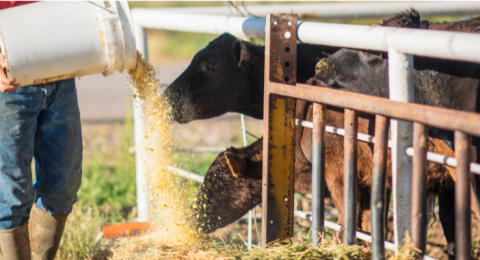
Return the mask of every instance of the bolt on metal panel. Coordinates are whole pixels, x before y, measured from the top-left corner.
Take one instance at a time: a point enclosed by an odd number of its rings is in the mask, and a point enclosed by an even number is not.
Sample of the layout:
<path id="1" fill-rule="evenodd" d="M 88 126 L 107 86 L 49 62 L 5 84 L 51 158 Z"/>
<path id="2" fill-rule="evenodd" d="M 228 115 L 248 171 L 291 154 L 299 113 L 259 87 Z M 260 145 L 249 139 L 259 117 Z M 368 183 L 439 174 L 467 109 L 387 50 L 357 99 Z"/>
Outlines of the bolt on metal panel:
<path id="1" fill-rule="evenodd" d="M 265 121 L 264 134 L 264 150 L 262 190 L 262 240 L 263 245 L 278 239 L 282 240 L 293 236 L 294 185 L 295 149 L 294 121 L 295 117 L 295 99 L 276 95 L 270 95 L 269 88 L 270 82 L 274 82 L 286 84 L 295 85 L 296 81 L 297 22 L 297 16 L 289 14 L 271 15 L 267 16 L 265 55 L 265 88 L 264 117 Z"/>

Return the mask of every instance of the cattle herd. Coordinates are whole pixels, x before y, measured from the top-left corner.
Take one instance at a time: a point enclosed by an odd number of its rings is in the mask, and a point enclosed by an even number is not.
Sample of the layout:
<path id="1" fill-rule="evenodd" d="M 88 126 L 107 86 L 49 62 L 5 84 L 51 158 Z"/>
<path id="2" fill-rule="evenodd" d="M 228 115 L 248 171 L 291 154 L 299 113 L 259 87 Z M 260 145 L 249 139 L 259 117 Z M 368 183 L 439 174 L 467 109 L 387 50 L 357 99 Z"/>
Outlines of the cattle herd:
<path id="1" fill-rule="evenodd" d="M 227 112 L 237 112 L 259 119 L 263 118 L 264 57 L 265 47 L 238 40 L 230 34 L 223 34 L 197 53 L 188 67 L 167 89 L 164 93 L 172 105 L 174 120 L 182 123 L 219 116 Z M 219 154 L 208 170 L 195 202 L 197 222 L 203 232 L 208 233 L 235 221 L 261 202 L 262 186 L 262 138 L 244 148 L 230 148 Z M 388 98 L 388 53 L 371 52 L 316 45 L 298 44 L 297 63 L 297 82 L 327 86 L 331 88 Z M 415 103 L 473 112 L 479 112 L 480 64 L 445 60 L 414 56 L 414 77 Z M 455 230 L 454 193 L 455 168 L 429 162 L 427 184 L 429 216 L 432 212 L 435 197 L 438 197 L 440 219 L 448 245 L 449 260 L 455 256 Z M 327 187 L 339 213 L 339 224 L 343 223 L 344 194 L 343 189 L 343 137 L 327 133 L 326 138 L 326 175 Z M 357 226 L 359 230 L 371 219 L 363 216 L 369 212 L 373 173 L 373 144 L 358 142 L 358 171 Z M 312 129 L 297 126 L 295 130 L 295 192 L 311 193 Z M 480 19 L 443 23 L 431 23 L 421 20 L 418 12 L 411 9 L 383 22 L 382 26 L 387 26 L 480 33 Z M 430 127 L 428 146 L 430 151 L 454 157 L 453 132 Z M 344 123 L 343 109 L 327 107 L 326 125 L 342 128 Z M 373 135 L 375 120 L 373 115 L 359 113 L 358 132 Z M 479 218 L 479 210 L 480 180 L 476 177 L 471 180 L 472 209 Z M 296 110 L 297 118 L 312 121 L 312 104 L 298 99 Z M 473 159 L 477 161 L 477 155 L 480 151 L 480 140 L 474 138 L 472 143 Z M 391 190 L 391 170 L 388 171 L 387 189 Z M 389 158 L 386 169 L 391 169 Z"/>

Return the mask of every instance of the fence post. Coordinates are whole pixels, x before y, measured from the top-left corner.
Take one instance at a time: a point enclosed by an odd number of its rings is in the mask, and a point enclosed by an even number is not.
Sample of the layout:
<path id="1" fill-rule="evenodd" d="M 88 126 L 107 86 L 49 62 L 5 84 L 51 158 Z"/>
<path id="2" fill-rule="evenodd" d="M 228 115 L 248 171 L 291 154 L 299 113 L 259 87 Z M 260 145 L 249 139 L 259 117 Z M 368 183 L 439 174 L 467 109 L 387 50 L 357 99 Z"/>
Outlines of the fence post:
<path id="1" fill-rule="evenodd" d="M 372 259 L 377 260 L 385 260 L 385 248 L 384 244 L 385 238 L 385 215 L 388 210 L 388 201 L 386 201 L 386 174 L 387 176 L 386 168 L 388 144 L 388 133 L 389 125 L 388 118 L 380 115 L 376 115 L 375 126 L 375 136 L 374 153 L 373 186 L 371 202 L 372 247 Z"/>
<path id="2" fill-rule="evenodd" d="M 136 170 L 136 178 L 137 200 L 138 222 L 145 222 L 149 220 L 150 205 L 148 197 L 148 183 L 147 181 L 145 164 L 142 163 L 142 159 L 146 160 L 146 149 L 140 149 L 141 145 L 144 141 L 145 127 L 142 114 L 142 102 L 138 99 L 134 99 L 133 101 L 135 146 Z M 147 29 L 135 25 L 136 43 L 137 48 L 148 62 Z"/>
<path id="3" fill-rule="evenodd" d="M 428 127 L 423 124 L 415 122 L 414 124 L 413 145 L 414 151 L 412 167 L 412 175 L 411 208 L 411 234 L 413 245 L 421 251 L 417 255 L 417 259 L 422 259 L 426 249 L 426 241 L 427 211 L 426 204 L 427 168 L 426 156 L 428 149 Z"/>
<path id="4" fill-rule="evenodd" d="M 294 132 L 295 124 L 295 99 L 276 95 L 270 94 L 270 81 L 287 84 L 296 85 L 297 22 L 297 16 L 289 14 L 270 15 L 266 19 L 265 69 L 264 112 L 265 125 L 264 130 L 262 193 L 262 237 L 261 241 L 263 245 L 278 239 L 282 240 L 293 236 L 293 226 L 295 162 L 295 136 Z"/>
<path id="5" fill-rule="evenodd" d="M 313 103 L 313 120 L 312 143 L 312 232 L 312 245 L 317 246 L 320 241 L 319 234 L 324 233 L 324 211 L 325 205 L 324 201 L 325 187 L 325 130 L 326 106 L 318 103 Z"/>
<path id="6" fill-rule="evenodd" d="M 406 149 L 412 145 L 412 123 L 400 120 L 391 119 L 391 136 L 392 146 L 391 148 L 393 193 L 394 213 L 394 224 L 395 244 L 397 247 L 403 244 L 405 237 L 405 232 L 410 229 L 411 195 L 412 161 L 410 157 L 406 155 Z M 413 56 L 402 53 L 392 48 L 388 48 L 388 55 L 389 79 L 389 96 L 391 100 L 403 102 L 414 102 Z"/>
<path id="7" fill-rule="evenodd" d="M 249 210 L 248 214 L 248 218 L 247 223 L 248 223 L 247 240 L 247 246 L 248 250 L 251 250 L 252 242 L 252 210 Z M 244 114 L 240 114 L 241 124 L 241 128 L 243 140 L 243 146 L 245 147 L 249 145 L 249 144 L 248 140 L 246 136 L 245 119 Z"/>
<path id="8" fill-rule="evenodd" d="M 456 246 L 455 253 L 457 260 L 471 260 L 471 234 L 470 187 L 470 183 L 471 177 L 470 170 L 471 154 L 470 150 L 471 138 L 466 134 L 460 131 L 455 131 L 455 156 L 457 160 L 455 191 L 455 242 Z"/>
<path id="9" fill-rule="evenodd" d="M 344 217 L 344 229 L 345 234 L 344 239 L 346 244 L 351 245 L 356 244 L 356 231 L 357 189 L 357 180 L 358 176 L 357 169 L 357 150 L 358 114 L 355 110 L 345 109 L 344 119 L 345 123 L 344 150 L 344 198 L 345 202 Z"/>

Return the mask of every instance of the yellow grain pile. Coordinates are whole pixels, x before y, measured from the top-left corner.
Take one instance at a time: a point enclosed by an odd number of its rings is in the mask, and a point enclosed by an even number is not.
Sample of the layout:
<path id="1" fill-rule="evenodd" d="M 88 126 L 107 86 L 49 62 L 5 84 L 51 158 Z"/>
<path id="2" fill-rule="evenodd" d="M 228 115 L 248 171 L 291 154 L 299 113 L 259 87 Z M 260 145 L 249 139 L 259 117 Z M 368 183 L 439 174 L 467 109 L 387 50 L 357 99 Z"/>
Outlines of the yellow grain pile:
<path id="1" fill-rule="evenodd" d="M 137 151 L 146 150 L 148 155 L 141 159 L 147 170 L 147 178 L 149 185 L 149 196 L 151 203 L 150 216 L 154 229 L 142 238 L 136 238 L 119 241 L 113 250 L 113 259 L 146 259 L 135 254 L 140 248 L 144 256 L 146 251 L 165 246 L 190 246 L 200 242 L 200 238 L 188 223 L 186 214 L 188 209 L 186 189 L 179 187 L 179 180 L 166 168 L 171 165 L 172 142 L 170 136 L 172 119 L 170 118 L 171 108 L 161 96 L 159 88 L 159 81 L 156 76 L 155 68 L 144 60 L 139 52 L 136 67 L 128 72 L 131 78 L 134 94 L 135 102 L 140 107 L 135 107 L 135 111 L 140 111 L 142 118 L 146 124 L 143 142 L 136 146 Z"/>

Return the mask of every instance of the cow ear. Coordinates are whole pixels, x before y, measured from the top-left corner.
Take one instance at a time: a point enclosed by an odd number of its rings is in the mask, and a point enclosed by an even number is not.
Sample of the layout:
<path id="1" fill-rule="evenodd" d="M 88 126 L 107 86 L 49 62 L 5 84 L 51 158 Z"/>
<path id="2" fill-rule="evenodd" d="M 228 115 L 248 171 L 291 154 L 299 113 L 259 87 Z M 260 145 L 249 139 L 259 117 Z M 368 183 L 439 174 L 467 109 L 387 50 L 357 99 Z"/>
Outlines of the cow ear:
<path id="1" fill-rule="evenodd" d="M 383 63 L 383 59 L 379 56 L 374 54 L 372 54 L 365 52 L 360 51 L 359 53 L 360 59 L 367 63 L 368 64 L 373 66 L 377 65 L 381 65 Z"/>
<path id="2" fill-rule="evenodd" d="M 244 159 L 233 153 L 229 152 L 225 152 L 225 155 L 226 161 L 231 171 L 233 176 L 237 178 L 239 176 L 244 176 L 246 173 L 246 163 Z"/>
<path id="3" fill-rule="evenodd" d="M 238 40 L 236 40 L 233 45 L 232 47 L 232 51 L 234 58 L 235 61 L 239 67 L 245 67 L 250 63 L 251 59 L 251 57 L 248 49 L 246 45 L 242 41 Z"/>

